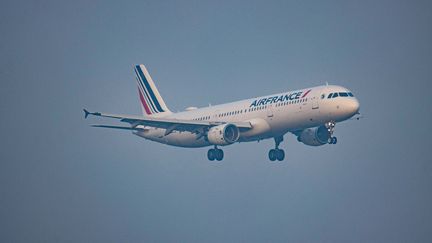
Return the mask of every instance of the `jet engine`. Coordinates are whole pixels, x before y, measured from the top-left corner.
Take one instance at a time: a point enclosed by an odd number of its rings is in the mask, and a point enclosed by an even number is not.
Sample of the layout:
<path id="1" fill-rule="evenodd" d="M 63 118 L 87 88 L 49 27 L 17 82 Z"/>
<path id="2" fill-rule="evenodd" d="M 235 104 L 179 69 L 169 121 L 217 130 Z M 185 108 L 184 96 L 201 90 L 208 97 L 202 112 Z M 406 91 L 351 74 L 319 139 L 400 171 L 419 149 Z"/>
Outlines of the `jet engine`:
<path id="1" fill-rule="evenodd" d="M 232 124 L 225 124 L 216 126 L 210 128 L 207 134 L 207 138 L 210 143 L 214 145 L 228 145 L 237 142 L 240 136 L 240 132 L 238 127 Z"/>
<path id="2" fill-rule="evenodd" d="M 327 144 L 330 137 L 330 134 L 328 130 L 325 126 L 320 126 L 318 127 L 312 128 L 308 128 L 302 131 L 298 137 L 297 139 L 298 141 L 310 146 L 318 146 L 322 145 Z"/>

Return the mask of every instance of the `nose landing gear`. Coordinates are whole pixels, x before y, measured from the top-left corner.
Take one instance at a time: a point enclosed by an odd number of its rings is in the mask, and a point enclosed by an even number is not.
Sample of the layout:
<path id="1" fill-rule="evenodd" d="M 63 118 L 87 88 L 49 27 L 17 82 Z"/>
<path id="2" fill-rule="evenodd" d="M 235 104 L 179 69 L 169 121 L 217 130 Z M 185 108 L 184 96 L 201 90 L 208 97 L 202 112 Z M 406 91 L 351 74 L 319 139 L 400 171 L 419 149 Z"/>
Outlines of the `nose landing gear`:
<path id="1" fill-rule="evenodd" d="M 336 144 L 337 142 L 337 137 L 330 137 L 328 141 L 328 144 Z"/>
<path id="2" fill-rule="evenodd" d="M 274 138 L 275 142 L 275 149 L 271 149 L 268 154 L 270 161 L 274 161 L 276 160 L 280 161 L 284 160 L 285 156 L 285 154 L 284 150 L 278 148 L 280 144 L 283 140 L 283 139 L 282 135 L 281 137 L 276 137 Z"/>
<path id="3" fill-rule="evenodd" d="M 325 127 L 327 128 L 329 135 L 328 144 L 336 144 L 337 142 L 337 137 L 334 137 L 333 135 L 336 123 L 334 121 L 330 121 L 326 123 L 325 122 Z"/>

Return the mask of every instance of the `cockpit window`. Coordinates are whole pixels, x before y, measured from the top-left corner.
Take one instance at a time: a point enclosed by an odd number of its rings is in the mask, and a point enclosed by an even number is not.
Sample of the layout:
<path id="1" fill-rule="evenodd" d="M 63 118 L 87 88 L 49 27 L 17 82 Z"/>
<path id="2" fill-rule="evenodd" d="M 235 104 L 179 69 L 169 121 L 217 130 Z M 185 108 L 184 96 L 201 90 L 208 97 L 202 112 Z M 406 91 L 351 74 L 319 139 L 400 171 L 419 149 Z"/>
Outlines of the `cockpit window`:
<path id="1" fill-rule="evenodd" d="M 354 95 L 350 92 L 339 92 L 335 93 L 330 93 L 327 97 L 327 99 L 339 97 L 354 97 Z"/>

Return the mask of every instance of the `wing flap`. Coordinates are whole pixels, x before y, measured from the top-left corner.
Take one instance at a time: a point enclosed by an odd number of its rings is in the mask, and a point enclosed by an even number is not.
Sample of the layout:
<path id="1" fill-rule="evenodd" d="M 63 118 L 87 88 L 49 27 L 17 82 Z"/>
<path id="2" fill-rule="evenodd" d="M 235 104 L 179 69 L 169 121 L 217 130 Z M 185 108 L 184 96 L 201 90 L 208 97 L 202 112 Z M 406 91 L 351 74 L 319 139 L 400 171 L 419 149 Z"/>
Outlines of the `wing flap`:
<path id="1" fill-rule="evenodd" d="M 119 126 L 107 125 L 103 125 L 96 124 L 92 125 L 89 126 L 93 127 L 104 128 L 117 129 L 128 130 L 139 131 L 143 131 L 146 129 L 135 127 L 129 127 Z"/>

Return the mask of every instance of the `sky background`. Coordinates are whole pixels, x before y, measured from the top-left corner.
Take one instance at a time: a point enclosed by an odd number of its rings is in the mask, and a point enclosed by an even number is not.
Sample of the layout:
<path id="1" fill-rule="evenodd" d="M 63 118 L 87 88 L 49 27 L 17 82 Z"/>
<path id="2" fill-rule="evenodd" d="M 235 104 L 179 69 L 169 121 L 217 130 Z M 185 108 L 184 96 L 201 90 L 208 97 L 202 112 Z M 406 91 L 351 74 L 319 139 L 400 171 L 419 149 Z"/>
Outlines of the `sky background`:
<path id="1" fill-rule="evenodd" d="M 5 1 L 0 3 L 0 135 L 0 242 L 432 242 L 431 88 L 432 66 L 432 4 L 427 1 L 75 1 Z M 336 124 L 337 145 L 312 147 L 298 143 L 293 135 L 287 134 L 281 147 L 287 152 L 283 163 L 269 163 L 267 153 L 274 145 L 273 140 L 225 146 L 225 160 L 219 163 L 206 161 L 206 149 L 183 149 L 154 143 L 122 131 L 91 128 L 92 123 L 112 123 L 106 120 L 83 119 L 82 108 L 112 113 L 141 114 L 132 67 L 140 62 L 146 65 L 170 109 L 177 112 L 191 106 L 203 106 L 329 83 L 350 88 L 360 101 L 364 120 Z"/>

